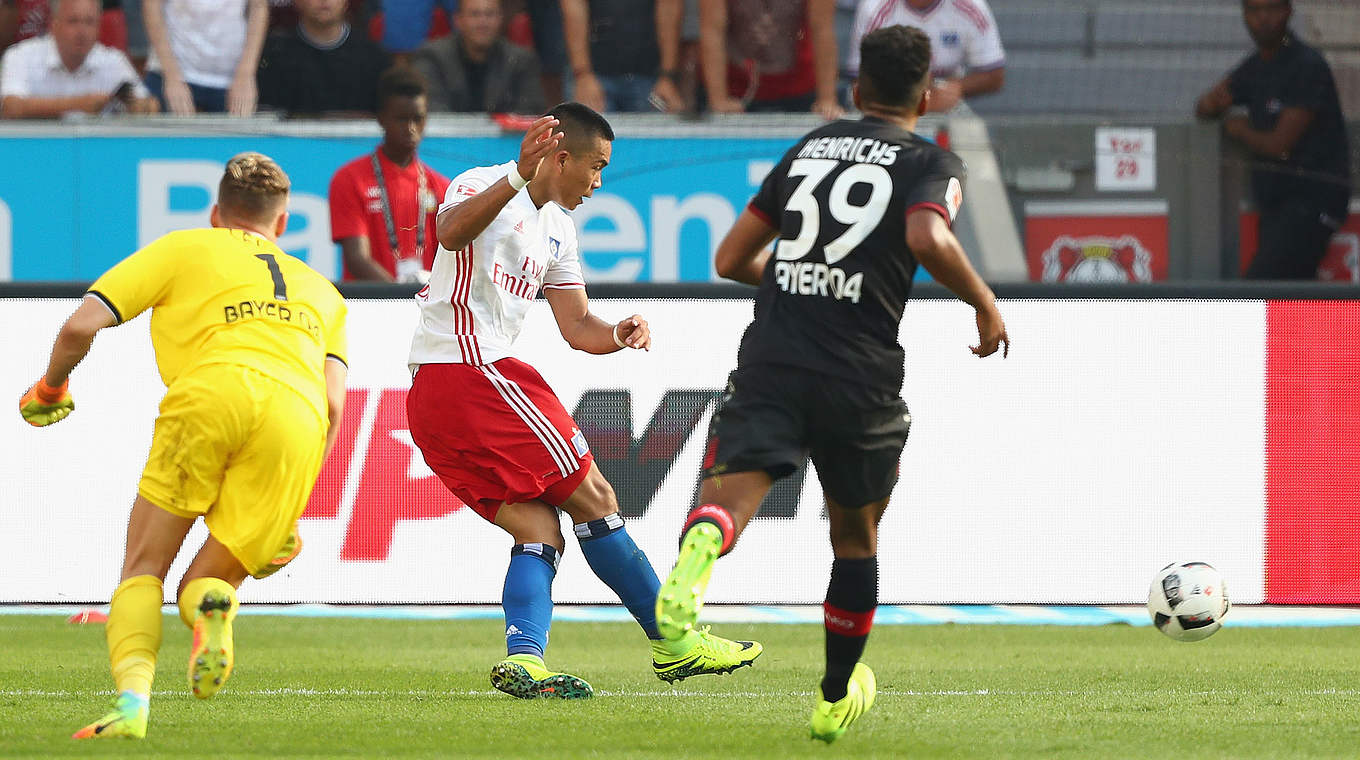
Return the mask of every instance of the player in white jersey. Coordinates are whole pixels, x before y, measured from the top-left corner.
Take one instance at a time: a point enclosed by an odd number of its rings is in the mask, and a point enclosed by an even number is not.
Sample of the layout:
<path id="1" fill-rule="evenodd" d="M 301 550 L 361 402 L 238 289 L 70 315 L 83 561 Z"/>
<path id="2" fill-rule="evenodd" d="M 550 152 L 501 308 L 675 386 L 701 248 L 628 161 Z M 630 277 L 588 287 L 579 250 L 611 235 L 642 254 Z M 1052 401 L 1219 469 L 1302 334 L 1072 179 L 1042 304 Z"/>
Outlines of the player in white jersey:
<path id="1" fill-rule="evenodd" d="M 929 110 L 941 112 L 949 111 L 962 99 L 999 91 L 1004 84 L 1005 54 L 996 22 L 986 0 L 862 0 L 857 9 L 846 67 L 851 75 L 857 75 L 860 63 L 859 51 L 862 38 L 873 30 L 899 24 L 920 29 L 930 37 L 932 53 L 931 74 L 935 81 L 930 90 Z"/>
<path id="2" fill-rule="evenodd" d="M 652 642 L 654 673 L 668 683 L 703 673 L 726 673 L 749 664 L 763 651 L 759 643 L 727 641 L 703 631 L 679 641 L 663 641 L 654 622 L 659 578 L 625 529 L 613 490 L 594 463 L 583 434 L 535 369 L 510 354 L 534 297 L 543 292 L 563 337 L 575 349 L 602 355 L 626 348 L 650 349 L 651 337 L 647 321 L 637 314 L 613 324 L 590 313 L 580 266 L 576 230 L 568 213 L 598 188 L 612 152 L 613 129 L 601 115 L 578 103 L 563 103 L 533 123 L 522 142 L 518 162 L 471 169 L 452 180 L 437 218 L 439 247 L 428 285 L 417 294 L 421 314 L 409 357 L 414 377 L 407 403 L 410 430 L 428 465 L 463 503 L 514 538 L 502 599 L 506 622 L 507 657 L 492 668 L 493 686 L 516 697 L 588 698 L 594 691 L 581 677 L 549 671 L 543 661 L 552 614 L 551 584 L 565 546 L 557 510 L 570 515 L 581 549 L 593 572 L 620 597 Z"/>

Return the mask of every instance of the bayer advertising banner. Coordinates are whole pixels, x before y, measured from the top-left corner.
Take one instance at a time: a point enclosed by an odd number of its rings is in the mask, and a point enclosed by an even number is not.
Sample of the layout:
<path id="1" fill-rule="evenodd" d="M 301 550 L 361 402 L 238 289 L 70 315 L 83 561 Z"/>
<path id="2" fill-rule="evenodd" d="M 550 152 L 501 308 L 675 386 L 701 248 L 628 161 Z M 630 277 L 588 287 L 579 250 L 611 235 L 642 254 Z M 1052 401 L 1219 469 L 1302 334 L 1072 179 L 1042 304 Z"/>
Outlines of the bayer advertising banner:
<path id="1" fill-rule="evenodd" d="M 278 160 L 292 178 L 291 223 L 281 245 L 332 279 L 341 276 L 338 249 L 331 241 L 327 190 L 332 174 L 345 163 L 375 149 L 378 136 L 345 136 L 323 132 L 282 136 L 218 135 L 169 126 L 166 130 L 107 135 L 88 129 L 78 136 L 0 136 L 0 164 L 9 167 L 0 183 L 0 281 L 91 280 L 136 249 L 168 231 L 206 225 L 224 162 L 245 149 L 262 152 Z M 791 135 L 767 138 L 661 137 L 619 137 L 601 189 L 574 213 L 589 282 L 700 282 L 713 280 L 712 251 L 790 141 Z M 423 160 L 450 178 L 473 166 L 501 163 L 518 157 L 519 134 L 470 137 L 427 136 L 420 153 Z"/>

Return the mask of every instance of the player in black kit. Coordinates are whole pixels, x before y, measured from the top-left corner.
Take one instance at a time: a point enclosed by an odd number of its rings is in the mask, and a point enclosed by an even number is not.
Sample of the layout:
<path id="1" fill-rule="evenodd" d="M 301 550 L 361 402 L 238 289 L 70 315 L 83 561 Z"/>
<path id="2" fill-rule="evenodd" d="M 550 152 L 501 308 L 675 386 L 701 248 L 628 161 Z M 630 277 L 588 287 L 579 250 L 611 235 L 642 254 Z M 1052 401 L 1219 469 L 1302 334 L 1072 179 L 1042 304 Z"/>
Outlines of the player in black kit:
<path id="1" fill-rule="evenodd" d="M 718 247 L 715 266 L 722 277 L 757 285 L 754 319 L 742 339 L 738 361 L 709 432 L 699 502 L 684 525 L 679 556 L 659 595 L 657 619 L 662 636 L 677 638 L 694 626 L 715 559 L 730 549 L 776 479 L 790 475 L 810 452 L 826 497 L 834 559 L 825 605 L 826 671 L 810 722 L 811 737 L 831 742 L 872 705 L 875 693 L 873 672 L 859 662 L 878 601 L 877 527 L 894 485 L 911 418 L 900 396 L 905 358 L 897 334 L 918 262 L 939 282 L 975 309 L 980 343 L 970 350 L 981 358 L 1009 348 L 1008 337 L 993 294 L 972 267 L 950 227 L 961 205 L 965 168 L 959 157 L 911 133 L 928 106 L 929 38 L 917 29 L 894 26 L 873 31 L 861 40 L 862 65 L 853 96 L 865 118 L 832 122 L 806 135 L 786 153 Z"/>

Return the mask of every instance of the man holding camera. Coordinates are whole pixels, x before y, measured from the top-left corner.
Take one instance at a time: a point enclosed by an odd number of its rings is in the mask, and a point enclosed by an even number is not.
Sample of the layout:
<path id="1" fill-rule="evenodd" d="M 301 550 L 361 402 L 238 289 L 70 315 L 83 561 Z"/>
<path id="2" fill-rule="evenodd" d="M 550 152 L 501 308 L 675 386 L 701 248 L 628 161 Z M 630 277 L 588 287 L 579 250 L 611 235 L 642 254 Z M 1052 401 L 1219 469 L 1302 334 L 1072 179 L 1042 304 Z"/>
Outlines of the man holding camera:
<path id="1" fill-rule="evenodd" d="M 131 113 L 155 113 L 158 109 L 124 53 L 97 43 L 102 6 L 98 0 L 58 0 L 53 5 L 49 34 L 18 43 L 5 52 L 0 77 L 0 118 L 58 118 L 69 112 L 106 113 L 125 111 Z"/>

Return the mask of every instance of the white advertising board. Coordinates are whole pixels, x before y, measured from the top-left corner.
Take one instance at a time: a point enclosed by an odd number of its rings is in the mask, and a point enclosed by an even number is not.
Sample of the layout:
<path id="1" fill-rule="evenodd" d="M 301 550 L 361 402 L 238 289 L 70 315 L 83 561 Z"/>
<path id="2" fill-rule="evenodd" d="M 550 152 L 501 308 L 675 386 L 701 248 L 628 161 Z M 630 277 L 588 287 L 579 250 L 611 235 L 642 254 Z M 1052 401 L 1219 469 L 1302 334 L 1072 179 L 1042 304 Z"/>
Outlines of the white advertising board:
<path id="1" fill-rule="evenodd" d="M 882 526 L 879 551 L 883 602 L 1127 603 L 1143 600 L 1152 573 L 1174 559 L 1201 559 L 1220 567 L 1240 602 L 1261 601 L 1263 592 L 1264 305 L 1260 302 L 1016 301 L 1002 304 L 1014 345 L 1010 357 L 979 360 L 966 350 L 975 339 L 972 313 L 956 301 L 913 301 L 908 306 L 901 336 L 908 356 L 904 394 L 914 416 L 899 483 Z M 509 553 L 509 538 L 457 503 L 425 466 L 404 428 L 405 357 L 415 310 L 410 302 L 351 301 L 351 403 L 328 497 L 317 497 L 300 526 L 307 548 L 280 576 L 243 586 L 246 602 L 497 602 Z M 78 410 L 58 426 L 31 429 L 13 412 L 0 416 L 0 477 L 6 485 L 0 516 L 0 602 L 104 602 L 117 582 L 126 521 L 163 389 L 155 373 L 145 318 L 103 333 L 71 381 Z M 607 320 L 638 311 L 653 323 L 655 349 L 597 357 L 569 350 L 543 304 L 534 311 L 520 340 L 521 357 L 538 367 L 571 412 L 588 393 L 627 391 L 635 451 L 668 392 L 721 389 L 752 309 L 749 301 L 596 300 L 592 308 Z M 714 572 L 710 602 L 821 602 L 831 562 L 819 486 L 810 474 L 796 501 L 766 506 L 783 517 L 756 520 Z M 630 532 L 663 575 L 675 556 L 676 534 L 693 498 L 710 404 L 685 435 L 682 428 L 653 482 L 617 491 L 652 495 L 624 505 Z M 55 331 L 75 300 L 0 300 L 0 332 L 8 355 L 0 374 L 14 401 L 43 370 Z M 570 538 L 553 593 L 559 602 L 613 602 Z M 199 527 L 172 569 L 167 596 L 204 534 Z"/>

